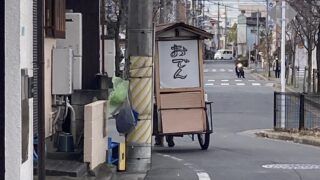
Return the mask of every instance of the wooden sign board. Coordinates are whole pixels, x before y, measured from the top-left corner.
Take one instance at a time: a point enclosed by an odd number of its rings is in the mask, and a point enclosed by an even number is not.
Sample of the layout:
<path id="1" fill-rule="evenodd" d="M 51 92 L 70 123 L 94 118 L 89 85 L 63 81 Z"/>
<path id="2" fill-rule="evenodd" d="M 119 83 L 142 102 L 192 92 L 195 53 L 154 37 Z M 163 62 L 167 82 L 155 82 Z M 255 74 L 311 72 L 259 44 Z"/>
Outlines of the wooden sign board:
<path id="1" fill-rule="evenodd" d="M 187 40 L 157 41 L 156 48 L 157 56 L 155 57 L 156 75 L 156 99 L 158 108 L 160 111 L 160 120 L 158 126 L 160 132 L 167 134 L 181 133 L 204 132 L 206 129 L 206 118 L 204 109 L 205 105 L 204 99 L 203 78 L 202 41 L 194 39 L 192 40 Z"/>
<path id="2" fill-rule="evenodd" d="M 159 62 L 160 84 L 160 89 L 165 89 L 188 88 L 200 88 L 200 81 L 198 47 L 198 40 L 180 40 L 176 41 L 158 41 L 159 55 Z"/>

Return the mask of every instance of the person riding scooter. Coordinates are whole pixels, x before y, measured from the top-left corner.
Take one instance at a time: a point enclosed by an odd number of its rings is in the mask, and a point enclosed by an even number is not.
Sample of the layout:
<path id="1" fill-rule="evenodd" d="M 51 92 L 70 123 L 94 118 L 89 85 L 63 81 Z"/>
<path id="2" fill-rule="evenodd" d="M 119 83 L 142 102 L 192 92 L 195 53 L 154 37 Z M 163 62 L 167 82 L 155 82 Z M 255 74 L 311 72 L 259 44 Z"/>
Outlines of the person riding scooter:
<path id="1" fill-rule="evenodd" d="M 242 78 L 240 77 L 245 78 L 243 66 L 243 64 L 239 62 L 236 64 L 236 69 L 238 78 Z"/>

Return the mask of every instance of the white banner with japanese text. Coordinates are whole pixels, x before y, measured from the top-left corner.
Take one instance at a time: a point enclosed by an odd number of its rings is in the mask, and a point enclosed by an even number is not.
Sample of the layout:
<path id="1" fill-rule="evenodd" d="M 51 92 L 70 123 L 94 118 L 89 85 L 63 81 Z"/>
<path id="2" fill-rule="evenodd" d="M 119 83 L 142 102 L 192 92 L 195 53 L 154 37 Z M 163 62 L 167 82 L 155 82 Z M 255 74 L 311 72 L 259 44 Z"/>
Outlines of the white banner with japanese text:
<path id="1" fill-rule="evenodd" d="M 158 41 L 159 53 L 159 60 L 160 82 L 160 89 L 185 88 L 195 88 L 200 87 L 199 63 L 198 50 L 198 40 L 177 40 L 175 41 Z"/>

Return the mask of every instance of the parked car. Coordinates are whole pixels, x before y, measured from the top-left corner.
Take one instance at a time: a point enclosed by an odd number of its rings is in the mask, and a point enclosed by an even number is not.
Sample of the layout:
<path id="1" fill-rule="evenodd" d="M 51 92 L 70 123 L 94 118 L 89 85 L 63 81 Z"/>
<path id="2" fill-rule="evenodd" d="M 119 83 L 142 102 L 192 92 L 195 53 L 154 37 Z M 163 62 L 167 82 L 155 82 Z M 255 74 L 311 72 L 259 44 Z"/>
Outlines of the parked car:
<path id="1" fill-rule="evenodd" d="M 234 51 L 225 49 L 222 49 L 218 50 L 214 56 L 214 59 L 228 59 L 232 60 L 233 58 L 233 52 Z"/>

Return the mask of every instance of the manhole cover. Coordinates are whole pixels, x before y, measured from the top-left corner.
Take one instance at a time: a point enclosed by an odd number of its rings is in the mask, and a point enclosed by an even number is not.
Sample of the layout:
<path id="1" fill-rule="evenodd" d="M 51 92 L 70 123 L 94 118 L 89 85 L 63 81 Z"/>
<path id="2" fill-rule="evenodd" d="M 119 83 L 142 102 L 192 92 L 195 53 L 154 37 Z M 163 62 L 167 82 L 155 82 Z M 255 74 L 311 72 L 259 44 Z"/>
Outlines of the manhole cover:
<path id="1" fill-rule="evenodd" d="M 305 170 L 320 169 L 320 165 L 308 164 L 269 164 L 261 166 L 264 168 L 271 169 L 290 169 Z"/>

